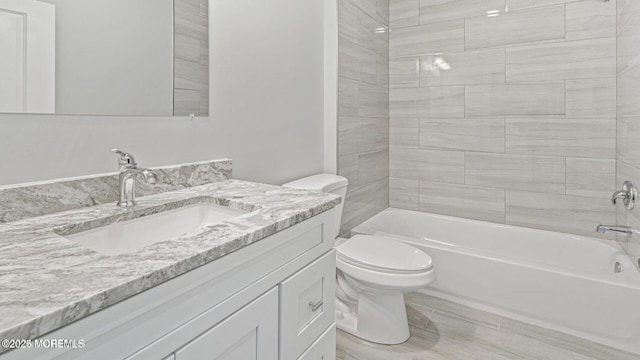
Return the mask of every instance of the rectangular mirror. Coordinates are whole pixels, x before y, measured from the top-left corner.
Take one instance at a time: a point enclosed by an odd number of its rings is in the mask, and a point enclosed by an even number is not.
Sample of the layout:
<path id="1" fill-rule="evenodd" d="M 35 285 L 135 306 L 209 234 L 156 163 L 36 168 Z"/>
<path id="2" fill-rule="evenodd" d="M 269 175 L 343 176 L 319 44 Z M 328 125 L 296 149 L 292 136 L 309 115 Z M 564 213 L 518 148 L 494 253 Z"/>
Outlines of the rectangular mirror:
<path id="1" fill-rule="evenodd" d="M 0 0 L 0 113 L 26 113 L 82 115 L 138 116 L 208 115 L 209 92 L 208 85 L 208 0 Z"/>

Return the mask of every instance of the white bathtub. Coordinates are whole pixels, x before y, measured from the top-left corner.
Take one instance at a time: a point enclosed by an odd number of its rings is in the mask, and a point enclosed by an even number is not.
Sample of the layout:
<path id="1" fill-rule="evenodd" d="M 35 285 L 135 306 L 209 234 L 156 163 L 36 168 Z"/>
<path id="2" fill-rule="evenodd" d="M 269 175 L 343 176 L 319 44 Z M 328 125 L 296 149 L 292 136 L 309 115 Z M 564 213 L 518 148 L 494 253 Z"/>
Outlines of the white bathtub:
<path id="1" fill-rule="evenodd" d="M 556 330 L 628 351 L 640 354 L 640 274 L 615 241 L 551 232 L 419 212 L 389 208 L 354 229 L 351 233 L 388 236 L 401 240 L 422 249 L 432 257 L 438 278 L 425 293 L 490 311 L 547 328 Z M 622 272 L 614 273 L 615 262 L 622 263 Z"/>

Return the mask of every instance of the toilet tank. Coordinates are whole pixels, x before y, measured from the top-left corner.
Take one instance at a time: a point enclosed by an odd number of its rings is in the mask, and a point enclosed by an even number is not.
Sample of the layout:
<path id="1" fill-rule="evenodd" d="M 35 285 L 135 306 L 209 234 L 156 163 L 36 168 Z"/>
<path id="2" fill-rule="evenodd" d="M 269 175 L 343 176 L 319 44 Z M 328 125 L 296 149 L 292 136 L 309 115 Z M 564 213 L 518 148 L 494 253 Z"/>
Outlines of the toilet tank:
<path id="1" fill-rule="evenodd" d="M 284 187 L 324 192 L 339 195 L 342 197 L 342 201 L 336 208 L 336 225 L 334 237 L 338 236 L 340 228 L 342 212 L 348 184 L 348 180 L 341 176 L 330 174 L 319 174 L 293 181 L 282 185 Z"/>

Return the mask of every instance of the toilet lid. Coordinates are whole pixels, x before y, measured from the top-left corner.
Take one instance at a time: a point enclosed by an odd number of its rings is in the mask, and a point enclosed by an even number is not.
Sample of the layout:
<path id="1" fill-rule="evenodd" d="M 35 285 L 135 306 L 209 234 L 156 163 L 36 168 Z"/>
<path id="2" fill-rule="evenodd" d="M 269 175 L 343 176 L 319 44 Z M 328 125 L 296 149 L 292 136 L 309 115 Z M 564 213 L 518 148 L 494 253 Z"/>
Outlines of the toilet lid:
<path id="1" fill-rule="evenodd" d="M 432 266 L 432 260 L 430 256 L 421 250 L 397 240 L 368 235 L 356 235 L 336 248 L 338 257 L 348 262 L 358 264 L 362 264 L 369 267 L 386 270 L 411 272 L 429 270 Z"/>

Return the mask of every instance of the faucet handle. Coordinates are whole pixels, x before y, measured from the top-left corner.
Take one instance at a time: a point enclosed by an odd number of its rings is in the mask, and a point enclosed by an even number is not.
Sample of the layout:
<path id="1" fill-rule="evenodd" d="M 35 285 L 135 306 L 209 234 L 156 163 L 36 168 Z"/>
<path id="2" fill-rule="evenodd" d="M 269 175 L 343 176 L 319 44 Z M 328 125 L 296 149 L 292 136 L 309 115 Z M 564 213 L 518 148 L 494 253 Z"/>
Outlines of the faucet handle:
<path id="1" fill-rule="evenodd" d="M 111 152 L 118 154 L 120 157 L 118 161 L 118 165 L 121 167 L 128 168 L 137 166 L 137 164 L 134 157 L 130 154 L 122 151 L 116 148 L 110 150 L 113 151 Z"/>
<path id="2" fill-rule="evenodd" d="M 628 210 L 633 210 L 635 203 L 638 199 L 638 192 L 634 184 L 630 181 L 625 181 L 621 191 L 616 191 L 612 196 L 611 200 L 614 206 L 616 204 L 618 199 L 622 199 L 625 206 Z"/>

